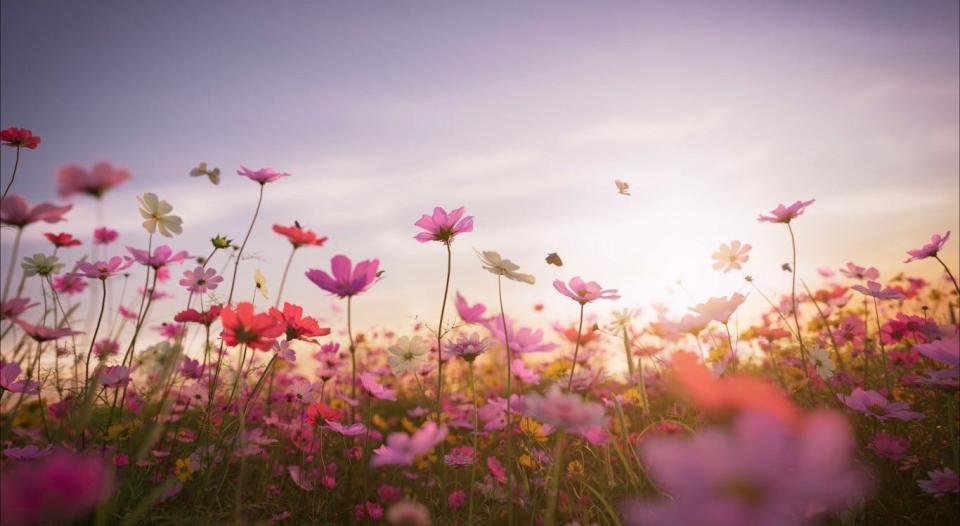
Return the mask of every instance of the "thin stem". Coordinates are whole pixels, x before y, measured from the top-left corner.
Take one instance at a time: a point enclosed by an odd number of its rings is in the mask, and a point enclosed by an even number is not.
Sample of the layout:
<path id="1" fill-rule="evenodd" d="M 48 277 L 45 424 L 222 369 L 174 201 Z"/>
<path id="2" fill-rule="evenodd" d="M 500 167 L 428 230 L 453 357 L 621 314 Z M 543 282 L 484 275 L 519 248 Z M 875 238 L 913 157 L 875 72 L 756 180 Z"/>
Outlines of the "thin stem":
<path id="1" fill-rule="evenodd" d="M 470 483 L 468 487 L 470 492 L 468 510 L 468 518 L 467 525 L 472 526 L 473 522 L 474 498 L 475 489 L 476 467 L 479 455 L 478 450 L 478 438 L 479 432 L 477 399 L 475 383 L 474 366 L 472 358 L 469 362 L 469 382 L 472 396 L 473 410 L 473 442 L 472 440 L 473 453 L 470 478 Z"/>
<path id="2" fill-rule="evenodd" d="M 960 295 L 960 286 L 952 273 L 944 261 L 938 255 L 934 255 L 934 258 L 942 265 L 948 276 L 952 282 L 959 297 Z"/>
<path id="3" fill-rule="evenodd" d="M 583 322 L 585 304 L 581 302 L 580 309 L 579 324 L 575 349 L 567 388 L 568 393 L 572 390 L 572 384 L 580 346 L 581 346 L 581 337 Z"/>
<path id="4" fill-rule="evenodd" d="M 7 300 L 9 294 L 15 267 L 16 267 L 16 260 L 23 230 L 21 227 L 17 227 L 13 245 L 11 252 L 10 262 L 3 288 L 2 298 L 0 298 L 0 302 L 3 302 Z"/>
<path id="5" fill-rule="evenodd" d="M 15 179 L 16 174 L 20 158 L 21 146 L 17 146 L 16 151 L 15 163 L 11 177 L 11 179 L 6 186 L 0 199 L 5 198 L 7 195 Z"/>
<path id="6" fill-rule="evenodd" d="M 264 184 L 261 184 L 257 203 L 254 214 L 249 227 L 235 259 L 230 291 L 228 296 L 227 305 L 232 304 L 232 300 L 235 288 L 235 284 L 237 276 L 238 268 L 242 258 L 242 254 L 249 239 L 257 219 L 262 203 L 264 191 Z"/>
<path id="7" fill-rule="evenodd" d="M 887 356 L 885 351 L 885 347 L 882 342 L 882 331 L 880 321 L 877 298 L 875 296 L 873 300 L 875 310 L 875 314 L 877 329 L 877 343 L 880 348 L 883 368 L 884 380 L 888 395 L 892 395 L 892 387 L 889 376 Z"/>
<path id="8" fill-rule="evenodd" d="M 728 346 L 730 347 L 730 352 L 732 356 L 733 372 L 736 373 L 738 366 L 738 359 L 731 335 L 728 323 L 722 323 L 725 329 L 728 342 Z"/>
<path id="9" fill-rule="evenodd" d="M 807 353 L 803 339 L 800 323 L 795 290 L 796 290 L 796 277 L 798 272 L 797 263 L 797 255 L 795 235 L 789 222 L 786 223 L 790 234 L 792 253 L 791 292 L 792 313 L 796 327 L 796 336 L 800 346 L 800 352 L 805 375 L 807 378 L 807 390 L 810 397 L 813 397 L 810 377 L 809 376 L 809 371 Z"/>
<path id="10" fill-rule="evenodd" d="M 507 325 L 503 303 L 502 294 L 502 275 L 498 275 L 497 279 L 498 287 L 498 295 L 501 319 L 505 343 L 505 350 L 507 358 L 506 399 L 506 425 L 505 430 L 506 436 L 507 458 L 507 472 L 509 497 L 508 519 L 508 523 L 513 525 L 515 517 L 514 501 L 513 450 L 513 436 L 511 402 L 512 394 L 512 351 L 509 342 L 509 331 Z"/>
<path id="11" fill-rule="evenodd" d="M 285 266 L 276 299 L 275 304 L 275 308 L 279 308 L 284 289 L 285 284 L 292 261 L 297 249 L 298 248 L 294 247 L 289 256 Z"/>
<path id="12" fill-rule="evenodd" d="M 105 309 L 107 293 L 106 283 L 106 279 L 101 279 L 102 287 L 102 297 L 100 310 L 96 326 L 92 334 L 85 362 L 85 373 L 84 394 L 86 391 L 90 378 L 90 373 L 89 369 L 90 365 L 90 360 L 95 344 L 98 332 L 100 328 Z"/>
<path id="13" fill-rule="evenodd" d="M 351 357 L 352 374 L 351 381 L 351 398 L 356 401 L 356 379 L 357 373 L 356 368 L 355 345 L 352 330 L 352 296 L 347 296 L 347 329 L 349 341 L 349 350 Z M 351 423 L 356 423 L 355 407 L 351 404 Z"/>
<path id="14" fill-rule="evenodd" d="M 802 279 L 800 280 L 823 322 L 832 346 L 838 366 L 843 370 L 844 368 L 840 352 L 831 328 L 828 317 L 823 312 L 806 283 Z"/>
<path id="15" fill-rule="evenodd" d="M 443 323 L 448 296 L 451 273 L 452 257 L 451 247 L 448 241 L 445 245 L 447 253 L 447 268 L 443 299 L 441 307 L 440 317 L 437 330 L 437 342 L 438 374 L 437 378 L 438 384 L 436 398 L 437 398 L 436 407 L 437 407 L 436 420 L 437 424 L 441 422 L 442 404 L 442 392 L 443 381 L 442 369 L 443 367 L 442 354 Z"/>

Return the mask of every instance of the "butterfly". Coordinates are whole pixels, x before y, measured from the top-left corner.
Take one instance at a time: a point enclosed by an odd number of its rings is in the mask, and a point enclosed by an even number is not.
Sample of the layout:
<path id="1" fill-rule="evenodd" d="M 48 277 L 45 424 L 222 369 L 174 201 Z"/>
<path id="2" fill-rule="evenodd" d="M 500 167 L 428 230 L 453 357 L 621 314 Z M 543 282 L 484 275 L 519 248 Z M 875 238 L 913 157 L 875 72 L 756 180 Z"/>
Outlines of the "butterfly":
<path id="1" fill-rule="evenodd" d="M 558 254 L 554 252 L 555 253 L 550 253 L 546 256 L 545 260 L 547 264 L 551 264 L 560 267 L 564 266 L 562 260 Z"/>
<path id="2" fill-rule="evenodd" d="M 631 195 L 629 191 L 629 183 L 619 180 L 614 180 L 615 184 L 616 184 L 619 194 L 627 196 Z"/>
<path id="3" fill-rule="evenodd" d="M 193 177 L 197 177 L 208 176 L 210 180 L 213 184 L 218 185 L 220 181 L 220 169 L 218 168 L 208 169 L 206 162 L 201 162 L 198 166 L 190 171 L 190 175 Z"/>

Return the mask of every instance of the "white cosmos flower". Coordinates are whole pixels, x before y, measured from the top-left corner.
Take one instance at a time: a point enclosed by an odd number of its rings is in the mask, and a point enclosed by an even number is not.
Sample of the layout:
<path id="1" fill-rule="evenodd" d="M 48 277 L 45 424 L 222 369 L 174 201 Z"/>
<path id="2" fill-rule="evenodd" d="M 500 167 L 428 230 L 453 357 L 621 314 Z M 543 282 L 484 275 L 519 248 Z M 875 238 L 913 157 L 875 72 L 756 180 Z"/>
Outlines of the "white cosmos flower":
<path id="1" fill-rule="evenodd" d="M 483 251 L 477 253 L 483 265 L 483 268 L 494 274 L 506 277 L 512 280 L 531 284 L 535 284 L 535 277 L 532 275 L 518 272 L 519 266 L 507 259 L 503 259 L 496 251 Z"/>
<path id="2" fill-rule="evenodd" d="M 408 373 L 416 373 L 418 368 L 425 360 L 430 349 L 429 345 L 420 335 L 413 338 L 403 337 L 397 340 L 394 345 L 389 347 L 388 364 L 397 376 Z"/>
<path id="3" fill-rule="evenodd" d="M 170 214 L 174 208 L 166 201 L 159 199 L 156 194 L 150 193 L 146 193 L 142 196 L 138 196 L 137 199 L 140 204 L 140 212 L 143 219 L 144 219 L 143 226 L 148 232 L 152 234 L 159 230 L 160 234 L 166 237 L 173 237 L 173 235 L 182 233 L 182 220 L 180 217 Z"/>
<path id="4" fill-rule="evenodd" d="M 818 373 L 824 380 L 828 380 L 833 376 L 836 369 L 836 365 L 829 355 L 829 353 L 817 346 L 809 348 L 808 353 Z"/>

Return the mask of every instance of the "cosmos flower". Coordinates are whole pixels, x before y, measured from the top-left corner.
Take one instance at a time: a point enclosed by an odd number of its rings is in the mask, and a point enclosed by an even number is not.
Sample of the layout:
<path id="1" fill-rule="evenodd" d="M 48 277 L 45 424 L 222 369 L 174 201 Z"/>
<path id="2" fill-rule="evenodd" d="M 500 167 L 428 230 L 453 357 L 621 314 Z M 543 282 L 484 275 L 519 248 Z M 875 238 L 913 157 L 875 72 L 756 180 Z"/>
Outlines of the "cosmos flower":
<path id="1" fill-rule="evenodd" d="M 131 381 L 130 374 L 131 372 L 129 368 L 122 366 L 110 366 L 103 368 L 100 377 L 100 381 L 103 386 L 110 387 L 117 387 L 126 385 Z"/>
<path id="2" fill-rule="evenodd" d="M 320 327 L 316 319 L 303 315 L 303 308 L 285 301 L 282 311 L 271 307 L 270 313 L 285 323 L 285 337 L 287 341 L 298 340 L 312 343 L 316 343 L 316 338 L 330 334 L 330 329 L 326 328 Z"/>
<path id="3" fill-rule="evenodd" d="M 224 329 L 221 335 L 225 343 L 231 346 L 245 344 L 251 348 L 263 351 L 269 351 L 278 337 L 284 333 L 285 325 L 278 317 L 267 313 L 255 314 L 252 302 L 240 302 L 235 308 L 228 305 L 223 307 L 220 313 L 220 319 Z"/>
<path id="4" fill-rule="evenodd" d="M 840 268 L 840 273 L 849 278 L 854 279 L 872 281 L 878 279 L 880 274 L 878 270 L 873 267 L 867 268 L 857 265 L 852 262 L 848 262 L 845 268 Z"/>
<path id="5" fill-rule="evenodd" d="M 21 228 L 40 221 L 55 223 L 65 220 L 63 216 L 71 209 L 73 205 L 58 206 L 46 202 L 30 207 L 24 198 L 18 195 L 11 195 L 0 200 L 0 224 Z"/>
<path id="6" fill-rule="evenodd" d="M 855 285 L 850 288 L 868 296 L 883 300 L 888 299 L 903 299 L 904 297 L 902 293 L 892 288 L 885 288 L 879 283 L 875 281 L 868 281 L 866 287 L 859 285 Z"/>
<path id="7" fill-rule="evenodd" d="M 220 176 L 221 170 L 218 168 L 208 168 L 207 162 L 202 162 L 196 167 L 190 170 L 190 177 L 200 177 L 207 176 L 212 183 L 218 185 L 220 181 Z"/>
<path id="8" fill-rule="evenodd" d="M 376 376 L 368 372 L 364 372 L 359 375 L 360 383 L 364 390 L 369 393 L 372 397 L 382 400 L 396 401 L 396 392 L 393 390 L 385 387 L 378 382 Z"/>
<path id="9" fill-rule="evenodd" d="M 198 323 L 209 327 L 217 318 L 218 320 L 222 308 L 218 305 L 212 305 L 207 311 L 201 312 L 194 309 L 187 309 L 176 314 L 174 321 L 181 323 Z"/>
<path id="10" fill-rule="evenodd" d="M 58 274 L 62 272 L 65 266 L 56 256 L 48 256 L 40 252 L 29 257 L 25 257 L 21 263 L 21 266 L 26 277 L 30 277 L 38 275 L 44 277 Z"/>
<path id="11" fill-rule="evenodd" d="M 935 234 L 932 235 L 929 243 L 918 249 L 906 251 L 910 257 L 903 262 L 907 263 L 918 260 L 932 257 L 936 257 L 945 244 L 949 239 L 950 235 L 950 231 L 946 231 L 945 235 Z"/>
<path id="12" fill-rule="evenodd" d="M 8 318 L 15 319 L 26 311 L 33 307 L 39 305 L 35 301 L 33 304 L 29 298 L 16 297 L 0 303 L 0 319 L 6 319 Z"/>
<path id="13" fill-rule="evenodd" d="M 255 291 L 259 293 L 264 299 L 269 299 L 269 293 L 267 287 L 267 281 L 265 276 L 260 269 L 255 269 L 254 274 L 254 281 Z"/>
<path id="14" fill-rule="evenodd" d="M 562 294 L 574 300 L 582 305 L 598 299 L 620 299 L 616 289 L 603 289 L 598 283 L 591 281 L 586 283 L 580 276 L 572 278 L 569 282 L 569 287 L 557 278 L 553 283 L 555 289 Z"/>
<path id="15" fill-rule="evenodd" d="M 880 432 L 876 434 L 871 440 L 868 447 L 879 457 L 895 461 L 898 461 L 905 457 L 909 448 L 910 442 L 907 438 Z"/>
<path id="16" fill-rule="evenodd" d="M 10 466 L 3 474 L 5 483 L 0 486 L 0 501 L 4 502 L 0 510 L 0 523 L 14 525 L 37 524 L 67 524 L 80 521 L 102 501 L 110 496 L 112 484 L 109 470 L 103 461 L 96 457 L 87 457 L 61 451 L 44 458 Z"/>
<path id="17" fill-rule="evenodd" d="M 473 231 L 473 216 L 463 217 L 465 209 L 461 207 L 451 211 L 449 215 L 442 207 L 435 207 L 432 216 L 425 214 L 414 224 L 426 231 L 416 234 L 415 239 L 422 243 L 433 241 L 438 241 L 449 245 L 458 234 Z"/>
<path id="18" fill-rule="evenodd" d="M 461 446 L 452 449 L 448 454 L 444 456 L 444 463 L 449 466 L 456 467 L 468 466 L 472 464 L 474 460 L 474 449 L 470 446 Z"/>
<path id="19" fill-rule="evenodd" d="M 198 294 L 203 294 L 210 290 L 215 290 L 220 283 L 223 282 L 223 277 L 218 275 L 216 270 L 212 268 L 206 268 L 198 265 L 195 269 L 183 272 L 184 279 L 179 280 L 179 284 L 184 287 L 190 292 Z"/>
<path id="20" fill-rule="evenodd" d="M 58 294 L 73 295 L 83 292 L 87 285 L 87 282 L 82 277 L 75 274 L 66 274 L 52 279 L 52 287 Z"/>
<path id="21" fill-rule="evenodd" d="M 117 231 L 106 227 L 100 227 L 96 229 L 95 228 L 93 236 L 95 245 L 108 245 L 117 239 L 119 235 Z"/>
<path id="22" fill-rule="evenodd" d="M 427 355 L 430 350 L 430 345 L 422 337 L 418 336 L 411 338 L 404 336 L 397 340 L 395 344 L 389 347 L 388 352 L 387 362 L 395 375 L 400 376 L 404 374 L 415 373 L 421 363 L 427 359 Z"/>
<path id="23" fill-rule="evenodd" d="M 447 426 L 438 426 L 433 420 L 424 424 L 422 428 L 409 435 L 403 432 L 390 433 L 384 444 L 374 450 L 371 462 L 371 467 L 381 467 L 389 465 L 399 465 L 404 466 L 411 465 L 420 456 L 429 452 L 437 445 L 446 438 L 448 431 Z"/>
<path id="24" fill-rule="evenodd" d="M 44 234 L 45 238 L 51 242 L 56 248 L 67 248 L 82 245 L 82 242 L 71 235 L 71 234 L 63 232 L 56 234 L 48 232 Z"/>
<path id="25" fill-rule="evenodd" d="M 161 200 L 154 194 L 149 192 L 137 197 L 137 199 L 140 204 L 140 213 L 143 219 L 143 227 L 151 234 L 155 233 L 159 230 L 160 234 L 165 237 L 173 237 L 173 235 L 182 233 L 182 219 L 178 216 L 171 214 L 173 208 L 167 201 Z"/>
<path id="26" fill-rule="evenodd" d="M 584 434 L 596 428 L 604 428 L 608 422 L 602 405 L 584 400 L 580 395 L 562 392 L 559 386 L 555 384 L 543 395 L 533 392 L 522 397 L 518 406 L 517 411 L 538 421 L 569 433 Z"/>
<path id="27" fill-rule="evenodd" d="M 742 244 L 737 239 L 728 244 L 721 244 L 717 252 L 713 253 L 712 257 L 715 261 L 712 267 L 716 270 L 721 270 L 725 273 L 735 269 L 740 270 L 742 265 L 748 261 L 750 256 L 748 254 L 752 247 L 750 244 Z"/>
<path id="28" fill-rule="evenodd" d="M 797 201 L 788 207 L 780 203 L 775 209 L 770 212 L 770 216 L 759 215 L 758 221 L 762 222 L 779 223 L 788 224 L 795 218 L 803 214 L 806 208 L 816 201 L 812 199 L 807 201 Z"/>
<path id="29" fill-rule="evenodd" d="M 296 351 L 290 347 L 289 340 L 277 340 L 274 344 L 272 349 L 277 359 L 285 362 L 292 363 L 296 363 Z"/>
<path id="30" fill-rule="evenodd" d="M 825 380 L 832 378 L 836 369 L 836 365 L 827 351 L 818 346 L 813 346 L 808 349 L 808 355 L 819 376 Z"/>
<path id="31" fill-rule="evenodd" d="M 17 380 L 21 372 L 21 368 L 19 364 L 12 362 L 10 363 L 0 363 L 0 386 L 4 390 L 31 395 L 39 393 L 39 383 L 29 379 Z"/>
<path id="32" fill-rule="evenodd" d="M 273 169 L 268 167 L 257 170 L 251 170 L 244 166 L 242 164 L 237 172 L 238 175 L 248 178 L 262 185 L 275 181 L 281 178 L 290 176 L 289 173 L 278 172 Z"/>
<path id="33" fill-rule="evenodd" d="M 543 329 L 534 329 L 523 327 L 517 329 L 512 319 L 506 317 L 506 327 L 511 351 L 515 353 L 531 353 L 548 352 L 557 348 L 556 343 L 543 343 L 544 333 Z M 503 326 L 503 320 L 499 317 L 485 320 L 484 325 L 495 339 L 500 342 L 505 342 Z"/>
<path id="34" fill-rule="evenodd" d="M 51 447 L 49 446 L 41 450 L 35 445 L 31 444 L 21 448 L 19 447 L 7 447 L 3 452 L 4 456 L 18 460 L 33 460 L 46 457 L 51 454 Z"/>
<path id="35" fill-rule="evenodd" d="M 366 426 L 362 423 L 357 423 L 349 425 L 344 425 L 339 422 L 332 420 L 326 420 L 325 428 L 332 430 L 343 436 L 359 436 L 365 434 L 367 430 Z"/>
<path id="36" fill-rule="evenodd" d="M 923 491 L 936 497 L 942 497 L 952 493 L 960 493 L 960 481 L 956 472 L 946 466 L 945 468 L 928 472 L 928 479 L 918 481 L 918 484 Z"/>
<path id="37" fill-rule="evenodd" d="M 455 305 L 459 315 L 464 322 L 469 323 L 483 323 L 487 320 L 483 316 L 483 314 L 486 310 L 485 305 L 478 303 L 471 307 L 463 296 L 457 291 L 455 301 Z"/>
<path id="38" fill-rule="evenodd" d="M 706 303 L 702 303 L 697 305 L 691 309 L 705 319 L 715 321 L 726 324 L 735 311 L 745 300 L 745 296 L 739 293 L 736 293 L 730 297 L 710 298 Z"/>
<path id="39" fill-rule="evenodd" d="M 325 236 L 321 237 L 314 232 L 310 230 L 302 228 L 298 223 L 292 226 L 284 226 L 276 224 L 273 225 L 273 231 L 286 237 L 295 250 L 303 246 L 322 246 L 329 239 Z"/>
<path id="40" fill-rule="evenodd" d="M 57 179 L 59 187 L 59 194 L 63 197 L 69 197 L 80 192 L 100 199 L 109 190 L 131 179 L 131 175 L 127 170 L 113 167 L 109 162 L 98 162 L 89 172 L 79 165 L 71 164 L 60 168 L 57 174 Z"/>
<path id="41" fill-rule="evenodd" d="M 517 272 L 520 267 L 507 259 L 503 259 L 496 251 L 485 251 L 477 253 L 484 269 L 496 275 L 503 276 L 514 281 L 523 282 L 529 284 L 535 284 L 535 278 L 533 275 Z"/>
<path id="42" fill-rule="evenodd" d="M 909 404 L 901 402 L 890 402 L 881 394 L 875 391 L 855 388 L 850 395 L 838 394 L 838 398 L 850 408 L 869 416 L 882 420 L 890 418 L 901 420 L 911 420 L 924 418 L 923 414 L 909 409 Z"/>
<path id="43" fill-rule="evenodd" d="M 36 149 L 42 141 L 41 137 L 33 135 L 30 129 L 14 127 L 10 127 L 0 131 L 0 142 L 5 146 L 19 148 Z"/>
<path id="44" fill-rule="evenodd" d="M 95 263 L 90 263 L 86 261 L 81 261 L 77 263 L 74 273 L 92 279 L 99 279 L 104 280 L 128 268 L 133 264 L 134 260 L 128 257 L 115 256 L 106 261 L 99 261 Z"/>
<path id="45" fill-rule="evenodd" d="M 468 336 L 460 336 L 457 340 L 445 342 L 445 350 L 449 353 L 470 362 L 476 359 L 476 357 L 485 352 L 492 342 L 487 339 L 483 339 L 477 334 L 472 334 Z"/>
<path id="46" fill-rule="evenodd" d="M 354 268 L 349 257 L 342 255 L 336 255 L 331 260 L 331 270 L 332 276 L 319 269 L 311 269 L 306 272 L 307 278 L 322 289 L 341 298 L 353 296 L 369 289 L 376 282 L 379 259 L 364 260 L 357 263 Z"/>
<path id="47" fill-rule="evenodd" d="M 136 262 L 142 265 L 151 267 L 155 269 L 159 269 L 171 264 L 179 264 L 191 256 L 185 251 L 181 251 L 174 253 L 172 248 L 166 245 L 160 245 L 154 249 L 152 254 L 145 250 L 134 248 L 130 246 L 126 247 L 128 251 L 133 257 Z"/>

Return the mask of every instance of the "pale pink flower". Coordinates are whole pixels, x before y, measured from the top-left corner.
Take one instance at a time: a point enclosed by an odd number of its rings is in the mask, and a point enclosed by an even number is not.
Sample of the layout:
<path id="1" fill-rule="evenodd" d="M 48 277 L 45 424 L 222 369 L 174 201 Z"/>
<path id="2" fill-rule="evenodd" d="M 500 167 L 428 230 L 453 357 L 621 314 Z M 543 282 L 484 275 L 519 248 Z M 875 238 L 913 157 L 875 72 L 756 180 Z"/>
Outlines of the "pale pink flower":
<path id="1" fill-rule="evenodd" d="M 155 248 L 152 254 L 146 250 L 139 249 L 129 246 L 126 247 L 137 263 L 157 269 L 164 267 L 171 264 L 179 264 L 191 256 L 185 251 L 181 251 L 174 253 L 173 249 L 166 245 L 160 245 Z"/>
<path id="2" fill-rule="evenodd" d="M 359 436 L 365 434 L 367 430 L 366 426 L 361 423 L 357 423 L 350 425 L 344 425 L 337 421 L 330 420 L 326 420 L 326 428 L 334 431 L 344 436 Z"/>
<path id="3" fill-rule="evenodd" d="M 726 324 L 735 311 L 745 300 L 745 296 L 739 293 L 736 293 L 730 297 L 710 298 L 706 303 L 702 303 L 697 305 L 691 309 L 705 319 L 715 321 Z"/>
<path id="4" fill-rule="evenodd" d="M 10 363 L 0 363 L 0 386 L 4 390 L 31 395 L 39 393 L 39 383 L 27 379 L 21 380 L 17 380 L 21 372 L 21 368 L 19 364 L 12 362 Z"/>
<path id="5" fill-rule="evenodd" d="M 447 426 L 439 426 L 433 421 L 424 424 L 422 428 L 416 431 L 412 436 L 402 432 L 392 433 L 388 436 L 386 442 L 374 451 L 374 456 L 371 462 L 371 467 L 380 467 L 388 465 L 411 465 L 420 456 L 429 452 L 438 444 L 446 438 L 448 431 Z"/>
<path id="6" fill-rule="evenodd" d="M 131 370 L 124 366 L 109 366 L 103 368 L 100 379 L 101 385 L 108 387 L 118 387 L 128 384 L 131 380 L 130 376 Z"/>
<path id="7" fill-rule="evenodd" d="M 87 286 L 87 281 L 75 274 L 68 273 L 61 276 L 57 276 L 51 280 L 53 288 L 57 293 L 69 296 L 81 293 Z"/>
<path id="8" fill-rule="evenodd" d="M 198 294 L 203 294 L 210 290 L 215 290 L 220 283 L 223 282 L 223 277 L 218 275 L 216 270 L 212 268 L 205 268 L 201 266 L 197 266 L 192 271 L 188 270 L 183 273 L 184 279 L 179 280 L 180 285 L 183 286 L 190 292 Z"/>
<path id="9" fill-rule="evenodd" d="M 372 396 L 378 399 L 394 401 L 396 400 L 396 392 L 378 383 L 376 376 L 367 372 L 359 374 L 359 378 L 362 388 Z"/>
<path id="10" fill-rule="evenodd" d="M 262 185 L 272 182 L 284 177 L 289 177 L 289 173 L 278 172 L 272 168 L 262 168 L 259 170 L 251 170 L 245 166 L 241 165 L 239 170 L 237 171 L 238 175 L 246 177 Z"/>
<path id="11" fill-rule="evenodd" d="M 806 208 L 816 201 L 812 199 L 807 201 L 797 201 L 788 207 L 780 203 L 775 209 L 770 212 L 772 215 L 768 216 L 760 215 L 758 221 L 763 222 L 778 223 L 782 223 L 786 224 L 791 222 L 795 218 L 803 214 Z"/>
<path id="12" fill-rule="evenodd" d="M 471 334 L 468 336 L 461 336 L 456 340 L 444 343 L 445 351 L 455 356 L 462 358 L 467 361 L 473 361 L 478 356 L 486 351 L 492 343 L 489 339 L 482 338 L 477 334 Z"/>
<path id="13" fill-rule="evenodd" d="M 464 207 L 457 208 L 448 213 L 442 207 L 435 207 L 432 215 L 424 215 L 414 224 L 426 231 L 419 233 L 414 237 L 420 242 L 438 241 L 449 245 L 458 234 L 473 231 L 473 216 L 463 217 Z"/>
<path id="14" fill-rule="evenodd" d="M 936 257 L 950 237 L 950 231 L 948 231 L 942 236 L 939 234 L 934 234 L 931 236 L 930 243 L 927 244 L 918 249 L 910 250 L 906 252 L 911 256 L 903 262 L 908 263 L 917 260 L 933 257 Z"/>
<path id="15" fill-rule="evenodd" d="M 907 403 L 899 402 L 891 402 L 878 392 L 870 390 L 866 391 L 856 387 L 850 395 L 837 394 L 838 398 L 850 408 L 881 420 L 892 418 L 902 420 L 910 420 L 919 419 L 925 417 L 922 413 L 911 411 Z"/>
<path id="16" fill-rule="evenodd" d="M 60 168 L 57 174 L 57 179 L 59 186 L 59 194 L 63 197 L 69 197 L 75 194 L 82 193 L 98 198 L 102 197 L 107 191 L 129 180 L 131 176 L 128 170 L 113 167 L 109 162 L 97 162 L 92 170 L 88 171 L 79 165 L 71 164 Z"/>
<path id="17" fill-rule="evenodd" d="M 717 252 L 713 253 L 712 257 L 715 261 L 712 267 L 716 270 L 722 270 L 726 273 L 732 270 L 738 270 L 742 268 L 741 265 L 749 261 L 749 252 L 752 248 L 750 244 L 742 244 L 737 239 L 728 244 L 721 244 Z"/>
<path id="18" fill-rule="evenodd" d="M 501 484 L 506 484 L 507 480 L 506 471 L 502 464 L 495 456 L 489 456 L 486 461 L 488 469 L 492 477 Z"/>
<path id="19" fill-rule="evenodd" d="M 884 287 L 879 283 L 875 281 L 868 281 L 866 287 L 859 285 L 854 285 L 850 288 L 868 296 L 883 300 L 888 299 L 904 299 L 903 294 L 897 290 L 889 287 Z"/>
<path id="20" fill-rule="evenodd" d="M 511 351 L 517 353 L 531 353 L 548 352 L 557 348 L 557 345 L 553 343 L 543 343 L 544 331 L 540 329 L 521 328 L 517 329 L 512 319 L 506 317 L 507 334 L 509 341 Z M 484 326 L 488 329 L 493 337 L 500 342 L 505 342 L 502 317 L 489 318 L 484 322 Z"/>
<path id="21" fill-rule="evenodd" d="M 845 268 L 840 268 L 840 273 L 849 278 L 861 280 L 874 281 L 878 279 L 880 274 L 878 270 L 873 267 L 867 268 L 857 265 L 852 262 L 848 262 Z"/>
<path id="22" fill-rule="evenodd" d="M 879 457 L 895 461 L 899 461 L 906 456 L 911 442 L 907 438 L 880 432 L 876 434 L 871 440 L 868 447 Z"/>
<path id="23" fill-rule="evenodd" d="M 582 434 L 592 429 L 606 427 L 607 419 L 602 405 L 584 400 L 580 395 L 569 393 L 563 393 L 558 385 L 553 385 L 544 396 L 534 392 L 522 397 L 518 406 L 517 411 L 536 420 L 569 433 L 577 433 Z"/>
<path id="24" fill-rule="evenodd" d="M 0 224 L 8 225 L 19 228 L 23 228 L 33 223 L 41 221 L 49 223 L 56 223 L 64 220 L 64 214 L 72 209 L 72 205 L 57 206 L 46 202 L 30 207 L 25 199 L 18 195 L 14 195 L 0 199 Z"/>
<path id="25" fill-rule="evenodd" d="M 287 469 L 290 476 L 295 485 L 306 491 L 312 491 L 315 487 L 312 479 L 297 465 L 288 465 Z"/>
<path id="26" fill-rule="evenodd" d="M 474 449 L 470 446 L 461 446 L 452 449 L 449 453 L 444 456 L 444 463 L 449 466 L 456 467 L 468 466 L 472 464 L 474 460 Z"/>
<path id="27" fill-rule="evenodd" d="M 15 319 L 29 309 L 40 304 L 36 302 L 32 303 L 29 298 L 16 297 L 0 303 L 0 319 Z"/>
<path id="28" fill-rule="evenodd" d="M 569 287 L 557 278 L 553 283 L 554 287 L 557 291 L 566 296 L 581 304 L 585 304 L 598 299 L 620 299 L 616 289 L 603 289 L 598 283 L 591 281 L 586 283 L 580 276 L 572 278 L 569 282 Z"/>
<path id="29" fill-rule="evenodd" d="M 535 385 L 539 383 L 541 378 L 540 375 L 526 366 L 522 359 L 517 358 L 512 361 L 512 375 L 519 381 L 528 385 Z"/>
<path id="30" fill-rule="evenodd" d="M 960 367 L 960 335 L 954 334 L 955 335 L 928 343 L 917 344 L 912 347 L 912 349 L 929 358 L 954 368 Z"/>
<path id="31" fill-rule="evenodd" d="M 296 351 L 291 348 L 288 340 L 279 340 L 274 343 L 272 349 L 278 359 L 290 363 L 296 362 Z"/>
<path id="32" fill-rule="evenodd" d="M 128 268 L 134 263 L 134 260 L 128 257 L 115 256 L 106 261 L 99 261 L 95 263 L 90 263 L 85 261 L 81 261 L 77 263 L 74 273 L 88 278 L 105 280 L 119 272 Z"/>
<path id="33" fill-rule="evenodd" d="M 960 493 L 960 481 L 956 472 L 946 466 L 945 468 L 928 472 L 928 479 L 918 481 L 918 484 L 923 491 L 938 498 L 945 496 L 951 493 Z"/>
<path id="34" fill-rule="evenodd" d="M 58 328 L 35 325 L 30 324 L 22 320 L 14 320 L 20 328 L 29 336 L 34 340 L 38 342 L 43 342 L 56 340 L 64 337 L 82 334 L 82 332 L 64 328 Z"/>

